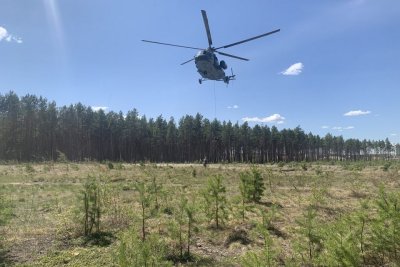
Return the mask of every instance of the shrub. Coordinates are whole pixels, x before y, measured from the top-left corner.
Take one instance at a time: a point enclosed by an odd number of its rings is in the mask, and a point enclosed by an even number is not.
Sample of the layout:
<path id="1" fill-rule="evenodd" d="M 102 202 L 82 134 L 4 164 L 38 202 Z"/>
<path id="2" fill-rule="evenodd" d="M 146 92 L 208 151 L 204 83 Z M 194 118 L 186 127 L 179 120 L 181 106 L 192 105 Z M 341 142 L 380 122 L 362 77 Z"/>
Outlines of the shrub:
<path id="1" fill-rule="evenodd" d="M 269 267 L 278 265 L 277 258 L 278 254 L 268 230 L 268 226 L 263 222 L 262 224 L 258 224 L 257 227 L 258 232 L 262 235 L 264 243 L 263 249 L 260 253 L 256 253 L 251 251 L 247 252 L 242 256 L 241 261 L 241 266 L 247 267 L 260 266 L 264 266 Z"/>
<path id="2" fill-rule="evenodd" d="M 141 208 L 142 236 L 142 240 L 145 241 L 146 239 L 146 226 L 147 210 L 150 205 L 152 198 L 152 196 L 148 187 L 144 182 L 137 182 L 135 185 L 135 189 L 138 191 L 139 195 L 139 200 Z"/>
<path id="3" fill-rule="evenodd" d="M 100 222 L 102 211 L 103 191 L 101 187 L 100 182 L 96 179 L 92 177 L 89 177 L 84 186 L 83 194 L 84 210 L 84 232 L 85 236 L 91 235 L 93 231 L 93 227 L 95 227 L 95 231 L 98 232 L 100 231 Z"/>
<path id="4" fill-rule="evenodd" d="M 114 169 L 114 166 L 112 162 L 108 162 L 107 165 L 110 170 Z"/>
<path id="5" fill-rule="evenodd" d="M 302 162 L 301 165 L 301 167 L 303 171 L 307 171 L 308 167 L 307 168 L 307 163 L 306 162 Z"/>
<path id="6" fill-rule="evenodd" d="M 57 162 L 64 163 L 68 162 L 68 158 L 67 157 L 64 153 L 59 150 L 56 151 L 57 155 Z"/>
<path id="7" fill-rule="evenodd" d="M 27 173 L 31 173 L 30 174 L 35 172 L 35 170 L 31 164 L 26 164 L 25 166 L 25 170 Z"/>
<path id="8" fill-rule="evenodd" d="M 240 173 L 240 191 L 244 201 L 249 201 L 258 202 L 260 201 L 262 196 L 265 189 L 263 178 L 261 173 L 257 168 L 253 167 L 250 172 L 244 172 Z"/>
<path id="9" fill-rule="evenodd" d="M 324 248 L 323 253 L 321 253 L 319 261 L 321 265 L 332 266 L 362 266 L 362 244 L 360 247 L 360 237 L 363 233 L 361 230 L 364 226 L 359 227 L 358 220 L 350 216 L 347 216 L 336 221 L 324 229 Z"/>
<path id="10" fill-rule="evenodd" d="M 203 192 L 202 191 L 205 202 L 206 213 L 210 221 L 214 220 L 217 228 L 219 228 L 221 222 L 223 223 L 227 218 L 226 206 L 227 204 L 225 193 L 226 193 L 226 187 L 222 184 L 223 178 L 221 175 L 215 175 L 208 179 L 207 186 Z"/>
<path id="11" fill-rule="evenodd" d="M 385 162 L 385 163 L 382 168 L 383 171 L 388 171 L 391 166 L 391 162 Z"/>
<path id="12" fill-rule="evenodd" d="M 313 266 L 317 259 L 320 252 L 322 248 L 322 240 L 319 224 L 317 220 L 317 214 L 315 209 L 313 206 L 309 206 L 301 219 L 297 220 L 297 224 L 299 225 L 298 234 L 299 232 L 299 238 L 295 248 L 298 253 L 301 257 L 304 266 Z"/>
<path id="13" fill-rule="evenodd" d="M 374 202 L 377 210 L 377 215 L 372 224 L 372 231 L 371 242 L 376 255 L 380 256 L 383 266 L 386 261 L 392 261 L 400 264 L 400 192 L 391 193 L 387 193 L 383 187 L 380 188 L 378 199 Z"/>
<path id="14" fill-rule="evenodd" d="M 139 267 L 144 266 L 172 266 L 172 263 L 166 260 L 166 246 L 163 239 L 154 234 L 149 236 L 146 240 L 141 239 L 135 232 L 133 229 L 126 234 L 122 236 L 121 240 L 116 252 L 116 258 L 119 266 L 124 267 L 128 267 L 135 266 Z"/>

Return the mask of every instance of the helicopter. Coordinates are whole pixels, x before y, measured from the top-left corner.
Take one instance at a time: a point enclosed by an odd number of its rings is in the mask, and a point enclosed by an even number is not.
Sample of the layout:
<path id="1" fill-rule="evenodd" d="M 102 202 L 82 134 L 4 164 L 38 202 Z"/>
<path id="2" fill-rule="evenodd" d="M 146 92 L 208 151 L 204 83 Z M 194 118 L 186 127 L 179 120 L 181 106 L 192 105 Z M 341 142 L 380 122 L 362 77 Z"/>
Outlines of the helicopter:
<path id="1" fill-rule="evenodd" d="M 141 40 L 144 42 L 177 47 L 191 49 L 199 50 L 199 52 L 192 58 L 180 64 L 182 65 L 186 64 L 194 60 L 198 73 L 203 77 L 198 80 L 201 85 L 203 81 L 212 80 L 225 82 L 228 85 L 230 80 L 235 80 L 235 76 L 231 68 L 231 75 L 226 75 L 224 70 L 228 69 L 227 68 L 227 63 L 223 60 L 219 61 L 216 55 L 217 54 L 245 61 L 249 61 L 249 59 L 218 51 L 218 50 L 231 47 L 276 33 L 280 31 L 279 29 L 269 32 L 250 38 L 216 48 L 212 46 L 213 44 L 211 36 L 211 33 L 208 21 L 207 14 L 205 10 L 201 10 L 203 20 L 205 27 L 208 40 L 208 49 L 200 48 L 153 41 L 147 40 Z"/>

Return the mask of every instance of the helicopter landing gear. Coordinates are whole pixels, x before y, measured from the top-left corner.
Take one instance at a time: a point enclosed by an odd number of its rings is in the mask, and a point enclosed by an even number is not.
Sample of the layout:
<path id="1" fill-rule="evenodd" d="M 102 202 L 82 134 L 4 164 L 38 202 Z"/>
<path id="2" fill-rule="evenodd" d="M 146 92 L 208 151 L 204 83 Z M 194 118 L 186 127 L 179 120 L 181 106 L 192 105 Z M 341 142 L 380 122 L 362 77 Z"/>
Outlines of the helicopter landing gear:
<path id="1" fill-rule="evenodd" d="M 199 81 L 199 84 L 202 84 L 202 79 L 197 80 Z"/>

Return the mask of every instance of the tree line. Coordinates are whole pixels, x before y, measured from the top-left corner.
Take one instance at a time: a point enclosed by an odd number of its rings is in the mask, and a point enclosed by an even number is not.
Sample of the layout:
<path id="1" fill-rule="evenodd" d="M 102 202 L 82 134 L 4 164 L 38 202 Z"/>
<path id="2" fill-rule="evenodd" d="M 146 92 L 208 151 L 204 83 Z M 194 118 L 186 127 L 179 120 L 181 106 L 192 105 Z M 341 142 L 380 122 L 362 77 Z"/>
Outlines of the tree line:
<path id="1" fill-rule="evenodd" d="M 173 117 L 167 120 L 161 116 L 147 119 L 145 115 L 141 117 L 135 108 L 126 114 L 113 112 L 96 111 L 80 103 L 67 106 L 58 107 L 55 102 L 30 94 L 20 97 L 13 92 L 9 92 L 4 95 L 0 94 L 0 161 L 41 161 L 56 160 L 63 156 L 72 161 L 103 160 L 133 162 L 147 161 L 156 162 L 195 162 L 206 158 L 211 162 L 245 162 L 260 163 L 286 161 L 349 160 L 367 160 L 390 157 L 394 148 L 388 139 L 376 141 L 372 140 L 345 139 L 341 136 L 335 136 L 328 134 L 323 137 L 305 132 L 300 127 L 279 130 L 275 127 L 257 125 L 250 127 L 247 122 L 240 124 L 229 121 L 209 120 L 198 113 L 194 116 L 184 115 L 177 123 Z"/>

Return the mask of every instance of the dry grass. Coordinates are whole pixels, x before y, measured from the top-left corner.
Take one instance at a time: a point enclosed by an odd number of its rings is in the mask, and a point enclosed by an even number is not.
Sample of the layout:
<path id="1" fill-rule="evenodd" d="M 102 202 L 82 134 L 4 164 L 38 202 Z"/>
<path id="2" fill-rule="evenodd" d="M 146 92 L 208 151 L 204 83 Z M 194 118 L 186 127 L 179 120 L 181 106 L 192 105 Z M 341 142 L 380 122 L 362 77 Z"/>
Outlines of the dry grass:
<path id="1" fill-rule="evenodd" d="M 114 168 L 110 170 L 107 164 L 93 163 L 45 163 L 39 164 L 0 165 L 0 194 L 11 201 L 13 208 L 13 218 L 4 226 L 0 226 L 3 234 L 6 251 L 5 258 L 10 265 L 19 264 L 45 266 L 59 265 L 76 266 L 77 261 L 81 266 L 115 265 L 112 254 L 118 242 L 118 236 L 132 225 L 137 227 L 139 206 L 134 188 L 134 182 L 143 180 L 150 181 L 152 177 L 156 177 L 158 182 L 163 185 L 164 194 L 161 198 L 161 214 L 148 220 L 149 224 L 148 232 L 168 233 L 167 226 L 172 217 L 166 210 L 175 208 L 179 193 L 183 191 L 188 198 L 201 202 L 200 191 L 205 186 L 207 178 L 215 174 L 222 174 L 227 188 L 228 201 L 233 204 L 233 199 L 239 195 L 239 172 L 250 168 L 245 164 L 212 164 L 205 168 L 199 164 L 113 164 Z M 306 171 L 299 164 L 293 163 L 280 167 L 276 165 L 259 165 L 258 168 L 262 171 L 266 188 L 263 198 L 253 211 L 247 213 L 248 219 L 244 222 L 236 214 L 237 207 L 232 204 L 230 208 L 229 220 L 222 230 L 214 230 L 199 211 L 192 250 L 199 262 L 186 265 L 207 265 L 238 266 L 240 257 L 245 252 L 251 250 L 258 251 L 262 246 L 262 240 L 255 227 L 256 223 L 261 221 L 260 210 L 270 211 L 273 205 L 277 206 L 277 213 L 270 231 L 275 243 L 280 247 L 280 258 L 290 258 L 293 252 L 293 242 L 296 237 L 297 221 L 309 205 L 315 205 L 318 211 L 318 218 L 324 222 L 331 222 L 339 217 L 358 209 L 361 200 L 374 198 L 378 191 L 378 187 L 382 184 L 390 190 L 400 190 L 399 164 L 393 164 L 389 171 L 384 171 L 379 164 L 364 165 L 362 169 L 354 170 L 347 166 L 309 163 Z M 75 220 L 75 212 L 81 204 L 79 199 L 83 185 L 89 176 L 98 177 L 107 188 L 107 203 L 101 228 L 111 236 L 109 244 L 102 246 L 93 245 L 79 235 L 80 227 Z"/>

